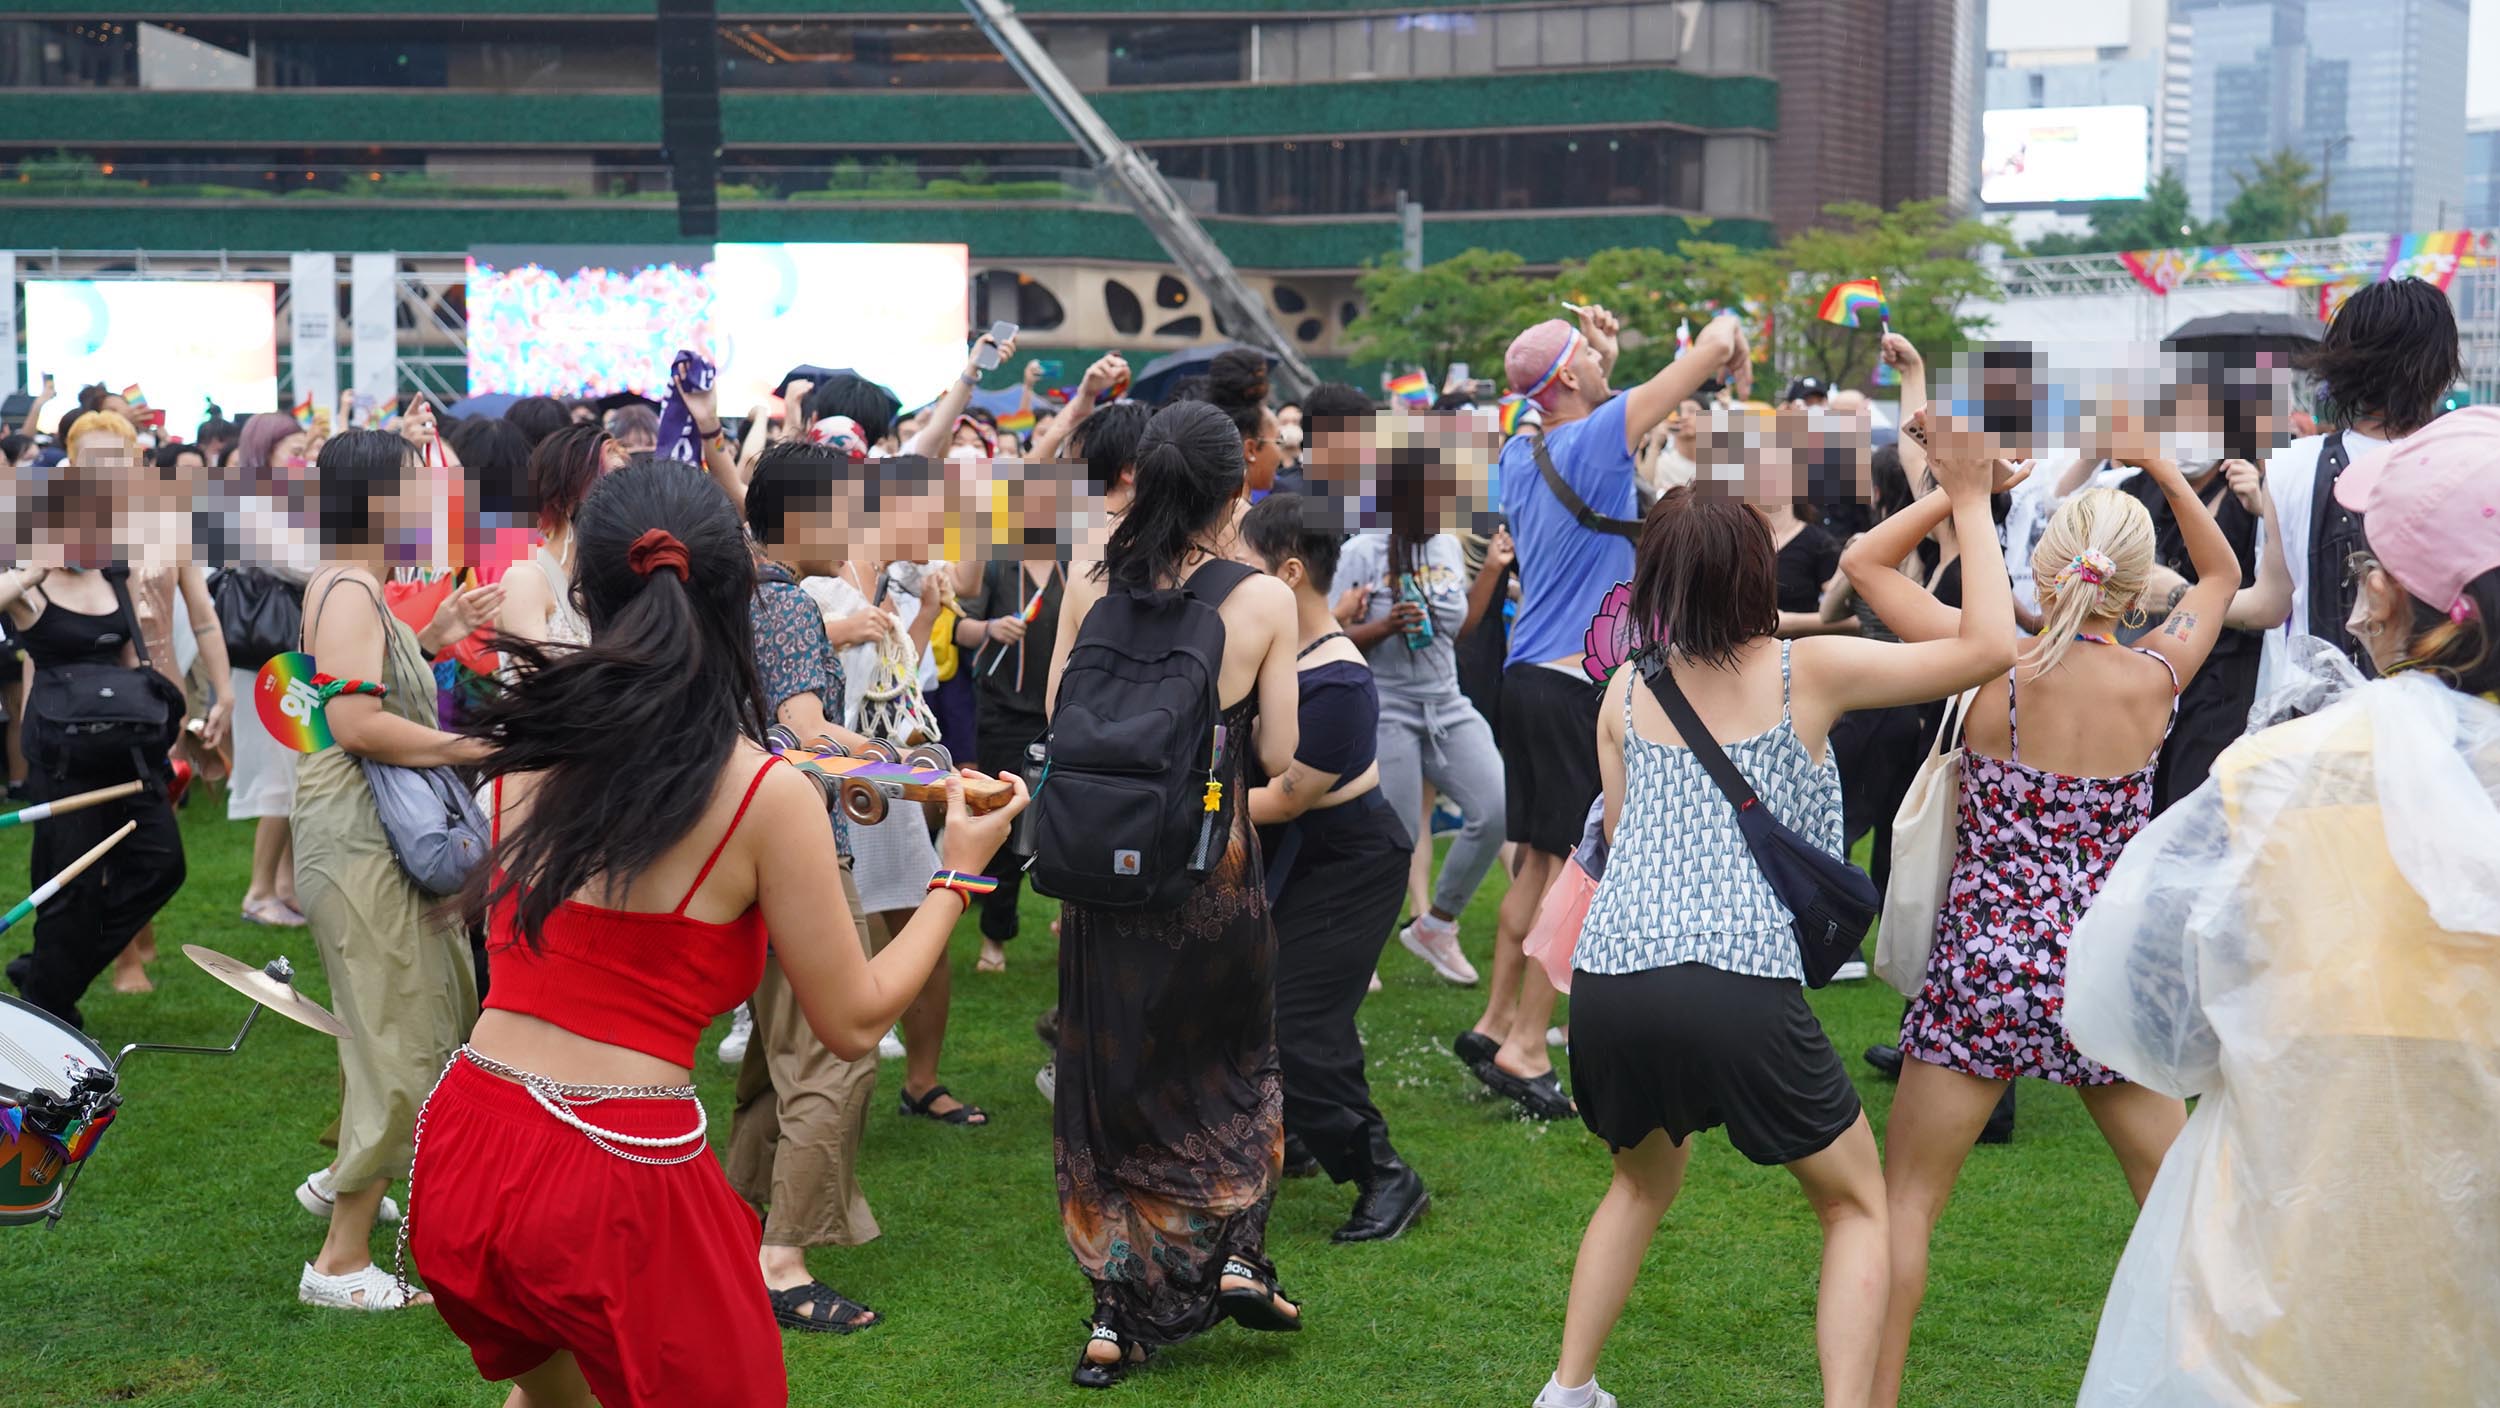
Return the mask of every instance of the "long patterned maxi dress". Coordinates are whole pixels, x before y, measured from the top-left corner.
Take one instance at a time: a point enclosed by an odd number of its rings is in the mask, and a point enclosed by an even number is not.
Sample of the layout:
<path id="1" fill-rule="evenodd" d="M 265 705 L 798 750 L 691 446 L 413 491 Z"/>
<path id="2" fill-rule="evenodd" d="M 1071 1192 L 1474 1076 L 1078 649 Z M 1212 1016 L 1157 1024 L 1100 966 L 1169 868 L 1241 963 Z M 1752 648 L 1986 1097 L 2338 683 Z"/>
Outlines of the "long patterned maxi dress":
<path id="1" fill-rule="evenodd" d="M 1095 1285 L 1095 1320 L 1146 1346 L 1174 1345 L 1216 1325 L 1222 1264 L 1233 1257 L 1272 1277 L 1263 1249 L 1265 1224 L 1282 1161 L 1281 1079 L 1273 1032 L 1274 936 L 1264 895 L 1262 862 L 1243 806 L 1235 805 L 1227 850 L 1216 868 L 1178 910 L 1148 914 L 1063 906 L 1053 1150 L 1063 1225 L 1076 1261 Z M 1228 737 L 1250 739 L 1256 695 L 1225 711 Z M 1243 767 L 1237 749 L 1224 785 L 1239 798 Z"/>

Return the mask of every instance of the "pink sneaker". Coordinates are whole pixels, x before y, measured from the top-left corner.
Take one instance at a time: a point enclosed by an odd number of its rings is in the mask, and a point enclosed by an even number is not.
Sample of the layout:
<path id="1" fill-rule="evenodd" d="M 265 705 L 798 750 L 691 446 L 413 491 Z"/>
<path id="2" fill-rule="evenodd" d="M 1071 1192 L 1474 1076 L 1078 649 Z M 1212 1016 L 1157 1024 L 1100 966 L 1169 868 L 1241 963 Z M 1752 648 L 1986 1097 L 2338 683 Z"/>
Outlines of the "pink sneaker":
<path id="1" fill-rule="evenodd" d="M 1478 982 L 1480 976 L 1461 950 L 1456 922 L 1441 921 L 1427 912 L 1411 920 L 1399 933 L 1400 942 L 1411 952 L 1429 964 L 1440 978 L 1454 985 L 1471 986 Z"/>

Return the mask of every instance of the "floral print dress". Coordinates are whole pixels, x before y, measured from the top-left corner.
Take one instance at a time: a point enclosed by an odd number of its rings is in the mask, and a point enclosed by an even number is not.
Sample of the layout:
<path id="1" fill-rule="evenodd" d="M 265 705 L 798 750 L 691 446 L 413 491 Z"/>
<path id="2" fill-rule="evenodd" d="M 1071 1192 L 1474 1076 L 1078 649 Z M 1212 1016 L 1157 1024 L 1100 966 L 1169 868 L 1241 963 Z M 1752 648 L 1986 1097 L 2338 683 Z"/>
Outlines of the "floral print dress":
<path id="1" fill-rule="evenodd" d="M 1957 856 L 1922 988 L 1904 1020 L 1901 1047 L 1908 1057 L 1989 1079 L 2036 1077 L 2076 1087 L 2107 1085 L 2125 1078 L 2081 1056 L 2069 1041 L 2063 1020 L 2068 937 L 2098 893 L 2126 844 L 2153 813 L 2155 760 L 2123 777 L 2078 777 L 2045 771 L 2021 763 L 2014 679 L 2009 675 L 2010 760 L 1965 751 L 1961 765 Z M 2176 719 L 2177 676 L 2173 669 L 2172 721 Z"/>

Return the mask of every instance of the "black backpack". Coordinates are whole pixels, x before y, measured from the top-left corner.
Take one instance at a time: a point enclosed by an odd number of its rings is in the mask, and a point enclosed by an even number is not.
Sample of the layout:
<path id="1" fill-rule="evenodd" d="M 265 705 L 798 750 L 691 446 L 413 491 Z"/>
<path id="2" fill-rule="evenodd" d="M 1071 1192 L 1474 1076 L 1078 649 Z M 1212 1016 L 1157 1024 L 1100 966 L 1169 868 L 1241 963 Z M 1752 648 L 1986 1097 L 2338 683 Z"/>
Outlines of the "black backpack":
<path id="1" fill-rule="evenodd" d="M 118 617 L 140 661 L 136 668 L 101 662 L 61 663 L 33 670 L 23 740 L 28 760 L 58 781 L 114 782 L 133 778 L 161 785 L 170 775 L 169 753 L 179 737 L 187 702 L 181 690 L 154 668 L 127 591 L 128 567 L 119 564 L 102 570 L 115 591 Z"/>
<path id="2" fill-rule="evenodd" d="M 1254 570 L 1237 563 L 1216 560 L 1201 567 L 1179 588 L 1150 591 L 1114 588 L 1088 613 L 1062 672 L 1035 800 L 1033 887 L 1047 897 L 1102 909 L 1167 910 L 1182 904 L 1222 856 L 1228 843 L 1236 789 L 1225 788 L 1210 809 L 1210 785 L 1226 777 L 1230 752 L 1250 742 L 1224 737 L 1219 689 L 1226 642 L 1219 606 Z"/>

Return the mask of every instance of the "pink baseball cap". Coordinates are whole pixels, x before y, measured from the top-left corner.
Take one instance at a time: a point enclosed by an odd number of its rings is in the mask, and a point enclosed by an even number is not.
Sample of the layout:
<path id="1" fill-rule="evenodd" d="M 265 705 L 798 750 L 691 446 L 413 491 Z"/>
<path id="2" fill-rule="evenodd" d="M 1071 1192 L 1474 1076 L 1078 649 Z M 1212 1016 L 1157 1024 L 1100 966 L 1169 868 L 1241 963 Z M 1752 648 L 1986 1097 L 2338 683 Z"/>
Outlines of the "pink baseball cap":
<path id="1" fill-rule="evenodd" d="M 2334 497 L 2346 508 L 2364 516 L 2364 531 L 2372 554 L 2406 592 L 2462 621 L 2470 610 L 2464 588 L 2475 579 L 2500 568 L 2500 406 L 2475 406 L 2448 413 L 2407 439 L 2358 460 L 2338 477 Z"/>
<path id="2" fill-rule="evenodd" d="M 1515 337 L 1505 353 L 1505 371 L 1510 390 L 1550 410 L 1551 392 L 1559 375 L 1584 343 L 1578 327 L 1558 317 L 1535 324 Z"/>

